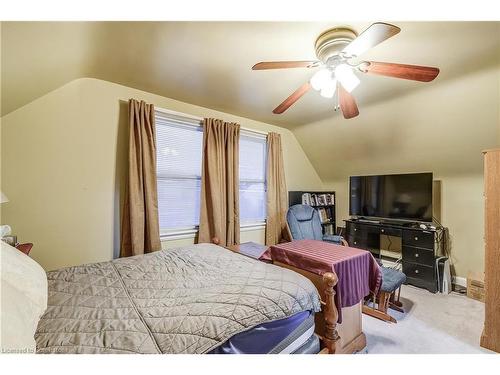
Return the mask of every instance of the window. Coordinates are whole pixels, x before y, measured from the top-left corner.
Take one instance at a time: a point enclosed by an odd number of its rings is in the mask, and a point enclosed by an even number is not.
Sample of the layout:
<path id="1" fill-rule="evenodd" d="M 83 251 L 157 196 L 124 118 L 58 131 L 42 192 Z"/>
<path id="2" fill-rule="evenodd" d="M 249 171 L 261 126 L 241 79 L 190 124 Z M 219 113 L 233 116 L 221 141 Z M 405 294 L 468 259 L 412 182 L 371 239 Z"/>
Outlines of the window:
<path id="1" fill-rule="evenodd" d="M 179 233 L 185 230 L 195 230 L 199 224 L 201 185 L 202 147 L 203 137 L 202 128 L 198 121 L 174 115 L 156 112 L 157 170 L 158 201 L 159 213 L 159 222 L 162 235 L 171 232 Z"/>
<path id="2" fill-rule="evenodd" d="M 158 205 L 160 231 L 162 235 L 192 234 L 196 231 L 199 225 L 203 136 L 202 127 L 199 121 L 178 115 L 156 111 L 155 115 L 156 125 Z M 240 225 L 263 224 L 266 218 L 266 185 L 265 181 L 266 151 L 266 137 L 242 130 L 240 137 L 239 167 L 240 183 L 239 191 L 240 205 Z"/>
<path id="3" fill-rule="evenodd" d="M 252 224 L 265 222 L 266 216 L 266 138 L 264 137 L 241 131 L 239 149 L 239 171 L 240 185 L 239 190 L 240 220 L 240 224 Z"/>

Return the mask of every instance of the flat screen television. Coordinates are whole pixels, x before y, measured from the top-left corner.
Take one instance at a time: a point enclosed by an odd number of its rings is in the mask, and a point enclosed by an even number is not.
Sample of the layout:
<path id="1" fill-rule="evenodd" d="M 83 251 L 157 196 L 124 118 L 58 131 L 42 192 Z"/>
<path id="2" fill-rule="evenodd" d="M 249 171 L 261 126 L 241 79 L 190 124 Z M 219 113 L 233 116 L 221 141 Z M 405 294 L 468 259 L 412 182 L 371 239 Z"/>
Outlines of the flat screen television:
<path id="1" fill-rule="evenodd" d="M 350 215 L 361 217 L 411 221 L 432 222 L 432 185 L 433 177 L 432 173 L 413 173 L 409 174 L 378 175 L 372 176 L 350 176 Z"/>

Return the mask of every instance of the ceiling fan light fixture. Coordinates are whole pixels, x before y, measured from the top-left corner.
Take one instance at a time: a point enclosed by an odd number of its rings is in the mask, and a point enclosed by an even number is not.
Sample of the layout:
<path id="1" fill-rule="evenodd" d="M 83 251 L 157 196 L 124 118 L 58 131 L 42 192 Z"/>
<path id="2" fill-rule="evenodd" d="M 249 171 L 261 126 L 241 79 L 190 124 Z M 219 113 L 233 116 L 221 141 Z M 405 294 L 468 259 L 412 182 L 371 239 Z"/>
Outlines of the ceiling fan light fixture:
<path id="1" fill-rule="evenodd" d="M 332 80 L 332 76 L 331 72 L 327 69 L 322 69 L 318 71 L 312 76 L 312 77 L 310 81 L 311 86 L 316 90 L 318 91 L 323 89 L 323 87 L 328 86 L 330 81 Z"/>
<path id="2" fill-rule="evenodd" d="M 336 90 L 337 84 L 337 80 L 335 79 L 331 79 L 328 83 L 327 85 L 323 86 L 323 87 L 320 92 L 320 95 L 326 98 L 333 98 L 334 95 Z"/>
<path id="3" fill-rule="evenodd" d="M 353 70 L 349 65 L 345 64 L 339 64 L 335 69 L 334 73 L 336 78 L 342 85 L 347 92 L 351 92 L 359 85 L 360 81 L 356 75 L 354 74 Z"/>

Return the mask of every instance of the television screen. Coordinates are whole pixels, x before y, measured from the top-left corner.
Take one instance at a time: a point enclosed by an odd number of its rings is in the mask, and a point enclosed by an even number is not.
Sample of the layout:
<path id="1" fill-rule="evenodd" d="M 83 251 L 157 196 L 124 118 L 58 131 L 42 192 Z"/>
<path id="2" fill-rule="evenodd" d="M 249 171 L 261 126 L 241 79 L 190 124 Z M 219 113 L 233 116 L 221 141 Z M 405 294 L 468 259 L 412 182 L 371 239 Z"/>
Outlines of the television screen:
<path id="1" fill-rule="evenodd" d="M 432 185 L 433 177 L 432 173 L 415 173 L 411 174 L 404 174 L 369 176 L 350 176 L 350 215 L 357 216 L 384 218 L 430 222 L 432 221 Z"/>

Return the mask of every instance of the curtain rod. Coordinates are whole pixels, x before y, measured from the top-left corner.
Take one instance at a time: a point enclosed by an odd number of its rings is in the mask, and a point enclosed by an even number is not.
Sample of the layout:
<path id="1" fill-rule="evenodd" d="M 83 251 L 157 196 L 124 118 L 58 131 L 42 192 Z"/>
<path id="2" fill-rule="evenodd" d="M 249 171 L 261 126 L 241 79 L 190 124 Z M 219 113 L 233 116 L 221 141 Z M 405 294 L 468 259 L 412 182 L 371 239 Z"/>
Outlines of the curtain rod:
<path id="1" fill-rule="evenodd" d="M 203 122 L 204 118 L 188 114 L 181 112 L 171 110 L 158 107 L 154 106 L 155 111 L 157 111 L 163 113 L 175 115 L 184 117 L 192 119 L 198 121 Z M 246 132 L 253 133 L 261 135 L 268 135 L 268 132 L 256 130 L 244 127 L 240 125 L 240 129 Z M 120 100 L 127 103 L 128 103 L 128 100 Z"/>

